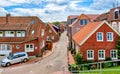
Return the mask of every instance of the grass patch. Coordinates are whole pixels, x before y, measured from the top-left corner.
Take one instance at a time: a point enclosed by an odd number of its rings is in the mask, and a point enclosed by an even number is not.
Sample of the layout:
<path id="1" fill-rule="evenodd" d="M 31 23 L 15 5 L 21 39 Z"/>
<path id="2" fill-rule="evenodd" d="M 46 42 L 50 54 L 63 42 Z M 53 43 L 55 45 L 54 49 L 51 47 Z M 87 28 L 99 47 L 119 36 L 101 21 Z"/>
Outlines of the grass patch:
<path id="1" fill-rule="evenodd" d="M 102 69 L 102 74 L 119 74 L 120 72 L 120 66 L 116 67 L 106 68 Z M 79 74 L 100 74 L 100 69 L 96 69 L 94 70 L 86 70 L 83 72 L 79 72 Z"/>

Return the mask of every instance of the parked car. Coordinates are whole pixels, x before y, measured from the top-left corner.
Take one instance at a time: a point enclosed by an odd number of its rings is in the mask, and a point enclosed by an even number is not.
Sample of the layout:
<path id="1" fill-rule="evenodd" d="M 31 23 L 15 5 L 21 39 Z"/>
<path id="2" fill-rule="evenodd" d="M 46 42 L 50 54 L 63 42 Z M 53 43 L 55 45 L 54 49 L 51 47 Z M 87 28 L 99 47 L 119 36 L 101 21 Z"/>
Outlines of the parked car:
<path id="1" fill-rule="evenodd" d="M 10 66 L 12 64 L 23 62 L 27 62 L 29 58 L 27 53 L 25 52 L 16 52 L 18 53 L 10 54 L 9 55 L 9 56 L 3 59 L 2 58 L 1 65 L 2 66 Z"/>

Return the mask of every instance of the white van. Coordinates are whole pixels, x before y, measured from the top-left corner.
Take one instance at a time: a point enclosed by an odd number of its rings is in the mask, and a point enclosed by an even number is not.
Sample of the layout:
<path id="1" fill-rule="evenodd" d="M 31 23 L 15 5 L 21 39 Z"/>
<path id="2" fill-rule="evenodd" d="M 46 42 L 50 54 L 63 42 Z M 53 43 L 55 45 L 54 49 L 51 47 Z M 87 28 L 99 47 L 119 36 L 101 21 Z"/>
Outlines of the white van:
<path id="1" fill-rule="evenodd" d="M 16 52 L 18 53 L 11 54 L 7 57 L 3 59 L 2 58 L 1 65 L 2 66 L 11 66 L 9 65 L 17 63 L 22 62 L 27 62 L 29 58 L 28 59 L 28 54 L 25 52 Z"/>

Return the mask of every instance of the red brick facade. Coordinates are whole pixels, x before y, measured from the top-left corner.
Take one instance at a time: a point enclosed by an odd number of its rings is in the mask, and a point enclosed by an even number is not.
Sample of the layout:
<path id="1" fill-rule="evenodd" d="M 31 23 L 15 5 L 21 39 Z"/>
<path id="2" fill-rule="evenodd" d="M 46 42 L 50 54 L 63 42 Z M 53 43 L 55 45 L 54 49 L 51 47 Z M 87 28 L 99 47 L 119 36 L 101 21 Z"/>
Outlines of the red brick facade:
<path id="1" fill-rule="evenodd" d="M 90 49 L 94 50 L 94 60 L 98 60 L 98 50 L 102 50 L 101 49 L 105 50 L 105 57 L 110 57 L 110 50 L 115 49 L 117 40 L 118 39 L 118 35 L 110 28 L 106 25 L 101 26 L 88 40 L 83 44 L 83 45 L 78 48 L 80 48 L 80 52 L 82 52 L 83 56 L 84 59 L 87 60 L 87 50 L 92 50 Z M 107 32 L 113 32 L 114 37 L 114 41 L 110 42 L 109 42 L 105 39 L 107 38 L 106 35 Z M 103 32 L 103 42 L 97 42 L 97 40 L 96 36 L 97 32 Z"/>
<path id="2" fill-rule="evenodd" d="M 59 35 L 55 30 L 52 25 L 54 25 L 52 23 L 48 23 L 48 25 L 46 25 L 46 31 L 45 31 L 47 35 L 47 41 L 57 42 L 59 39 Z"/>
<path id="3" fill-rule="evenodd" d="M 119 35 L 119 33 L 112 29 L 110 25 L 109 27 L 110 24 L 104 23 L 102 23 L 102 25 L 98 22 L 100 25 L 93 23 L 89 24 L 86 26 L 81 30 L 73 36 L 73 40 L 75 45 L 74 47 L 76 50 L 76 52 L 79 51 L 82 53 L 84 61 L 85 60 L 95 60 L 93 61 L 102 60 L 98 58 L 99 54 L 98 53 L 99 50 L 104 50 L 105 52 L 105 59 L 101 59 L 104 60 L 108 57 L 111 57 L 110 51 L 112 50 L 116 50 L 116 43 L 118 39 Z M 87 52 L 88 50 L 92 50 L 94 54 L 93 56 L 95 57 L 92 59 L 88 59 L 87 56 L 88 56 Z M 97 41 L 97 34 L 98 32 L 102 32 L 103 34 L 103 41 Z M 109 32 L 113 33 L 113 41 L 107 41 L 107 33 Z M 94 29 L 96 29 L 95 31 L 94 33 Z M 83 34 L 85 33 L 86 33 L 88 34 Z M 81 32 L 82 34 L 80 34 Z M 93 35 L 90 35 L 91 34 Z M 81 36 L 83 37 L 80 37 Z"/>
<path id="4" fill-rule="evenodd" d="M 4 47 L 6 47 L 6 49 L 4 49 L 4 53 L 3 54 L 8 54 L 9 52 L 13 52 L 12 53 L 24 51 L 28 53 L 28 55 L 36 55 L 41 54 L 41 50 L 44 49 L 44 48 L 46 44 L 46 36 L 44 23 L 37 17 L 35 16 L 31 16 L 27 17 L 23 16 L 14 16 L 16 17 L 8 15 L 5 17 L 0 17 L 0 31 L 4 32 L 3 33 L 3 36 L 0 37 L 0 54 L 2 54 L 3 50 Z M 14 35 L 13 37 L 9 36 L 10 37 L 5 36 L 6 32 L 7 31 L 13 31 Z M 19 38 L 17 35 L 17 31 L 24 31 L 25 35 L 22 37 L 20 36 Z M 32 47 L 32 51 L 28 51 L 31 49 Z M 8 53 L 5 51 L 9 51 Z M 29 47 L 27 46 L 28 44 L 29 46 Z"/>

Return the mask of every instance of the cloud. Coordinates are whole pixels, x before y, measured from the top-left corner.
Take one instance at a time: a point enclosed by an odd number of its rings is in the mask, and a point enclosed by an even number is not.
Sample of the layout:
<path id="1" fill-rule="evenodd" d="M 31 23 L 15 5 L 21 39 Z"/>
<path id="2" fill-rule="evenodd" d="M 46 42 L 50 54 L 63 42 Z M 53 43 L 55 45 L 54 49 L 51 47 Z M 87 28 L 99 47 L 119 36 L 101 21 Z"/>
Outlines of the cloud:
<path id="1" fill-rule="evenodd" d="M 0 0 L 0 15 L 6 14 L 7 13 L 11 13 L 12 15 L 19 16 L 37 16 L 45 22 L 60 21 L 67 20 L 67 16 L 72 15 L 80 15 L 81 13 L 92 14 L 99 14 L 109 11 L 109 9 L 113 7 L 113 3 L 115 3 L 115 1 L 113 0 Z M 120 0 L 119 3 L 120 5 Z"/>
<path id="2" fill-rule="evenodd" d="M 4 14 L 8 13 L 5 9 L 0 7 L 0 14 L 2 15 L 6 15 Z"/>

